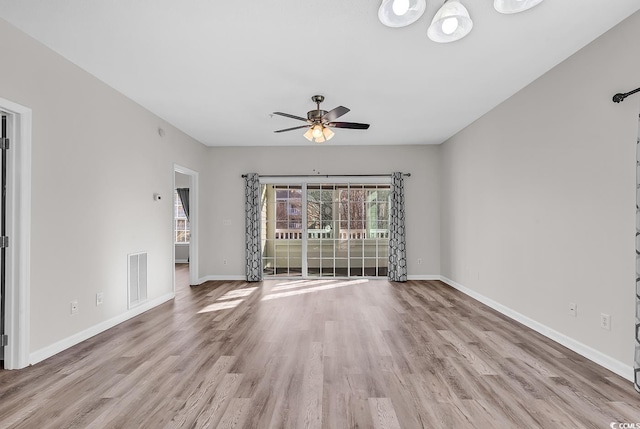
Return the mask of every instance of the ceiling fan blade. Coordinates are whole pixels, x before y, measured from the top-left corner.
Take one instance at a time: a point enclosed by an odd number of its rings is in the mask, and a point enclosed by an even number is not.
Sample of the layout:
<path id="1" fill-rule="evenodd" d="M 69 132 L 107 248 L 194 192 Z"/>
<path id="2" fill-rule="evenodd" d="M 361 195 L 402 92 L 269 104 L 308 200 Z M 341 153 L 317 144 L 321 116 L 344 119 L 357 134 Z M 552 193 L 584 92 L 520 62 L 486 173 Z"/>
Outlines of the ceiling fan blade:
<path id="1" fill-rule="evenodd" d="M 343 106 L 339 106 L 334 109 L 326 113 L 322 118 L 323 122 L 330 122 L 342 116 L 350 111 L 351 110 Z"/>
<path id="2" fill-rule="evenodd" d="M 325 125 L 332 127 L 338 128 L 357 129 L 368 129 L 370 126 L 370 124 L 357 123 L 347 122 L 332 122 Z"/>
<path id="3" fill-rule="evenodd" d="M 284 129 L 275 131 L 273 132 L 278 133 L 285 132 L 299 129 L 308 128 L 312 125 L 303 125 L 305 126 L 301 126 Z"/>
<path id="4" fill-rule="evenodd" d="M 293 115 L 281 112 L 273 112 L 273 114 L 282 116 L 286 117 L 303 121 L 308 122 L 308 119 Z"/>

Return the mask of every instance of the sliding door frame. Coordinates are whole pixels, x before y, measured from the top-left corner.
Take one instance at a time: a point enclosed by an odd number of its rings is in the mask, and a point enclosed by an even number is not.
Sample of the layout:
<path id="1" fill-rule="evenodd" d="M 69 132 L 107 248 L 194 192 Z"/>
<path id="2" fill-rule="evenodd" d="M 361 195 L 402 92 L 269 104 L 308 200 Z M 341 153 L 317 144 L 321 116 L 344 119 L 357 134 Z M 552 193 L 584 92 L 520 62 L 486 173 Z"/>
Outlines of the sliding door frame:
<path id="1" fill-rule="evenodd" d="M 272 176 L 260 177 L 260 185 L 269 185 L 300 186 L 301 190 L 302 224 L 301 251 L 301 276 L 287 276 L 286 278 L 296 279 L 298 278 L 307 279 L 330 278 L 343 279 L 341 278 L 350 278 L 349 271 L 347 277 L 333 276 L 318 276 L 309 276 L 308 269 L 308 244 L 307 185 L 346 185 L 349 187 L 352 185 L 391 185 L 391 177 L 387 175 L 377 176 L 367 176 L 369 175 L 357 176 L 350 175 L 348 176 Z M 335 250 L 333 258 L 335 264 Z M 348 253 L 349 257 L 347 258 L 350 262 L 350 253 Z"/>

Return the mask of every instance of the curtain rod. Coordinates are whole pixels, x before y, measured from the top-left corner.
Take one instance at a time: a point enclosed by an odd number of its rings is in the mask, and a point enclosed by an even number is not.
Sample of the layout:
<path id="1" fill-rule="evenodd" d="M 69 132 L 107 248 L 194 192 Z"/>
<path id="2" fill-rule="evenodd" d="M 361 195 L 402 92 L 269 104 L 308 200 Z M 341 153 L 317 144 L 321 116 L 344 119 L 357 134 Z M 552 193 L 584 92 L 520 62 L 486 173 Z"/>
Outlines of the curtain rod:
<path id="1" fill-rule="evenodd" d="M 618 103 L 622 102 L 625 98 L 631 95 L 640 91 L 640 87 L 636 89 L 626 93 L 618 93 L 613 96 L 613 102 Z"/>
<path id="2" fill-rule="evenodd" d="M 343 175 L 327 175 L 318 174 L 314 175 L 259 175 L 259 177 L 270 178 L 275 178 L 284 177 L 282 178 L 291 177 L 318 177 L 322 178 L 322 177 L 326 178 L 335 177 L 382 177 L 386 176 L 391 177 L 391 174 L 373 174 L 355 175 L 351 174 Z M 406 177 L 410 177 L 412 173 L 401 173 Z M 244 174 L 240 176 L 245 179 L 248 174 Z"/>

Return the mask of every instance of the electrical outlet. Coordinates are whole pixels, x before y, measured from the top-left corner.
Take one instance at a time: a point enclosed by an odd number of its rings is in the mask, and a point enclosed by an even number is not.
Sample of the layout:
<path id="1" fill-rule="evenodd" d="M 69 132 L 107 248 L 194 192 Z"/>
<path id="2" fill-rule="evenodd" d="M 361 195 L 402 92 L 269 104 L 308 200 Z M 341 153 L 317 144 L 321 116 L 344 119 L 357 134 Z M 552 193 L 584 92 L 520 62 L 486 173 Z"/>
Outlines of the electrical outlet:
<path id="1" fill-rule="evenodd" d="M 227 259 L 224 259 L 223 262 L 224 265 L 227 265 L 228 263 Z"/>
<path id="2" fill-rule="evenodd" d="M 601 313 L 600 318 L 600 325 L 602 329 L 610 331 L 611 329 L 611 317 L 609 314 Z"/>
<path id="3" fill-rule="evenodd" d="M 569 305 L 568 314 L 572 317 L 577 317 L 577 304 L 575 303 L 569 303 Z"/>
<path id="4" fill-rule="evenodd" d="M 100 306 L 103 302 L 103 294 L 102 292 L 98 292 L 96 295 L 96 306 Z"/>
<path id="5" fill-rule="evenodd" d="M 70 304 L 70 311 L 72 315 L 77 313 L 78 311 L 78 301 L 76 300 L 72 300 Z"/>
<path id="6" fill-rule="evenodd" d="M 422 263 L 422 258 L 418 258 L 417 261 L 418 265 L 421 265 Z"/>

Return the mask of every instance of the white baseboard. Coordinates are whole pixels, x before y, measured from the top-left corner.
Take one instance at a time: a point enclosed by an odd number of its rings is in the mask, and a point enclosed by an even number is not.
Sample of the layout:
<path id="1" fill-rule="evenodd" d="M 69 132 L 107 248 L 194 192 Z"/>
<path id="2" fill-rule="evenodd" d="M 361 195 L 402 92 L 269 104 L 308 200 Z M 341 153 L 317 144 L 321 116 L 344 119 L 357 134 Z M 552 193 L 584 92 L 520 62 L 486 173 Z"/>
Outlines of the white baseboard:
<path id="1" fill-rule="evenodd" d="M 208 281 L 241 281 L 246 280 L 246 276 L 242 275 L 209 275 L 204 277 L 203 277 L 198 280 L 198 284 L 200 284 L 204 283 Z"/>
<path id="2" fill-rule="evenodd" d="M 242 275 L 209 275 L 199 279 L 197 284 L 201 284 L 207 281 L 241 281 L 246 280 L 246 276 Z M 441 280 L 441 276 L 437 275 L 408 275 L 407 278 L 409 280 L 431 280 L 429 281 L 437 280 Z"/>
<path id="3" fill-rule="evenodd" d="M 406 280 L 421 280 L 430 281 L 437 280 L 441 280 L 441 276 L 437 275 L 408 275 Z"/>
<path id="4" fill-rule="evenodd" d="M 241 281 L 246 280 L 246 276 L 242 275 L 209 275 L 204 277 L 203 277 L 198 280 L 199 284 L 209 281 Z M 441 276 L 437 275 L 410 275 L 406 277 L 409 280 L 441 280 Z"/>
<path id="5" fill-rule="evenodd" d="M 148 301 L 117 316 L 93 326 L 80 332 L 41 349 L 34 352 L 29 355 L 29 363 L 32 365 L 42 361 L 86 340 L 119 324 L 143 313 L 168 301 L 176 297 L 173 292 L 166 294 L 151 301 Z"/>
<path id="6" fill-rule="evenodd" d="M 454 281 L 443 276 L 439 276 L 441 281 L 512 319 L 522 324 L 556 342 L 566 347 L 601 366 L 632 382 L 634 372 L 633 367 L 625 364 L 603 353 L 572 338 L 511 309 L 485 296 Z"/>

